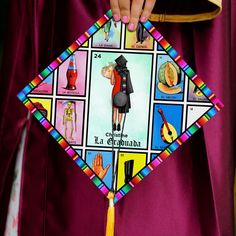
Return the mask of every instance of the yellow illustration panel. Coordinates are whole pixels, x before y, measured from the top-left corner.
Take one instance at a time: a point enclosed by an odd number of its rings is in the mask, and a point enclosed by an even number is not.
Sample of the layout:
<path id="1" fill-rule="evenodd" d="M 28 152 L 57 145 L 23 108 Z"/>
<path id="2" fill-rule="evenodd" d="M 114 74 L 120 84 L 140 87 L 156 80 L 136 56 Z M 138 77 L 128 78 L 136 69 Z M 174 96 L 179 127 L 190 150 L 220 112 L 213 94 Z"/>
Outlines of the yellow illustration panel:
<path id="1" fill-rule="evenodd" d="M 154 45 L 154 41 L 153 39 L 143 26 L 139 23 L 136 30 L 137 31 L 131 32 L 126 28 L 126 29 L 125 48 L 128 49 L 146 49 L 153 50 Z"/>
<path id="2" fill-rule="evenodd" d="M 119 190 L 122 186 L 130 181 L 142 168 L 146 166 L 147 153 L 130 153 L 120 152 L 118 157 L 118 161 L 117 166 L 118 164 L 117 177 L 117 190 Z"/>
<path id="3" fill-rule="evenodd" d="M 30 98 L 30 99 L 34 104 L 38 110 L 40 110 L 41 113 L 46 117 L 47 117 L 48 120 L 51 121 L 51 103 L 52 103 L 51 99 L 43 98 Z"/>
<path id="4" fill-rule="evenodd" d="M 81 46 L 87 48 L 88 46 L 88 40 Z"/>

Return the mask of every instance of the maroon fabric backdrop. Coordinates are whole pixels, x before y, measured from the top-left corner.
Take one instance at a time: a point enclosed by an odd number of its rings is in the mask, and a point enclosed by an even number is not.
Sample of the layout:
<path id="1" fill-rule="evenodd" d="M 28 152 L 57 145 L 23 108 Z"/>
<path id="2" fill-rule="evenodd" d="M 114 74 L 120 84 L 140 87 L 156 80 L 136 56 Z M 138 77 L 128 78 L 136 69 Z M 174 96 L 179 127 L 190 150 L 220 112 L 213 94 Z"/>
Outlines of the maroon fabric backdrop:
<path id="1" fill-rule="evenodd" d="M 23 127 L 27 125 L 27 141 L 24 153 L 22 185 L 19 221 L 19 235 L 28 236 L 46 235 L 69 236 L 79 235 L 94 236 L 104 236 L 107 200 L 80 169 L 70 160 L 35 119 L 26 120 L 27 114 L 26 109 L 16 97 L 17 93 L 91 25 L 109 8 L 109 4 L 98 0 L 77 1 L 73 0 L 64 1 L 48 0 L 37 1 L 21 0 L 11 0 L 9 14 L 7 31 L 5 36 L 4 59 L 1 71 L 0 83 L 1 87 L 0 149 L 0 235 L 3 234 L 12 180 L 16 154 Z M 222 15 L 214 21 L 190 24 L 173 24 L 163 23 L 155 24 L 166 38 L 183 56 L 188 63 L 194 68 L 207 84 L 223 101 L 225 105 L 224 109 L 165 162 L 116 205 L 116 236 L 189 235 L 195 236 L 206 235 L 233 235 L 233 186 L 235 145 L 235 97 L 236 85 L 233 72 L 235 64 L 235 23 L 236 3 L 232 0 L 225 0 Z"/>

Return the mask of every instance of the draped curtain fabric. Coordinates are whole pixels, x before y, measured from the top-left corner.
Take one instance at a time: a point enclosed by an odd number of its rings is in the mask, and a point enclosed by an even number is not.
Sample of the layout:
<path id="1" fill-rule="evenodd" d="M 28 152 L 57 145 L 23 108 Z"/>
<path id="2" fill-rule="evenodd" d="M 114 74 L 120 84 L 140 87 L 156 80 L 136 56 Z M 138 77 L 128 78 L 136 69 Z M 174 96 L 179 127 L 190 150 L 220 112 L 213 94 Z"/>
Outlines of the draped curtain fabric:
<path id="1" fill-rule="evenodd" d="M 159 0 L 155 6 L 153 10 L 153 12 L 150 18 L 150 19 L 154 21 L 181 22 L 193 22 L 201 20 L 208 20 L 213 19 L 221 13 L 222 7 L 222 0 L 196 0 L 198 1 L 181 0 L 175 1 L 177 0 L 170 0 L 166 1 L 162 0 Z"/>
<path id="2" fill-rule="evenodd" d="M 58 146 L 36 120 L 32 117 L 28 118 L 26 109 L 17 98 L 16 94 L 104 13 L 109 9 L 109 4 L 98 0 L 81 1 L 71 0 L 66 1 L 46 0 L 37 1 L 23 0 L 11 0 L 9 4 L 8 25 L 4 39 L 5 43 L 0 78 L 1 91 L 0 98 L 0 236 L 4 231 L 9 199 L 13 178 L 14 167 L 23 129 L 26 127 L 26 143 L 23 152 L 23 161 L 18 228 L 20 235 L 43 235 L 72 236 L 76 235 L 97 236 L 103 236 L 105 232 L 105 222 L 107 206 L 107 200 L 89 179 Z M 236 83 L 234 79 L 235 57 L 236 2 L 225 0 L 223 4 L 223 10 L 221 15 L 213 21 L 183 24 L 161 23 L 154 24 L 164 36 L 196 71 L 224 103 L 225 108 L 166 161 L 147 177 L 116 205 L 116 236 L 189 235 L 198 236 L 233 235 L 233 196 L 235 144 L 235 99 Z"/>

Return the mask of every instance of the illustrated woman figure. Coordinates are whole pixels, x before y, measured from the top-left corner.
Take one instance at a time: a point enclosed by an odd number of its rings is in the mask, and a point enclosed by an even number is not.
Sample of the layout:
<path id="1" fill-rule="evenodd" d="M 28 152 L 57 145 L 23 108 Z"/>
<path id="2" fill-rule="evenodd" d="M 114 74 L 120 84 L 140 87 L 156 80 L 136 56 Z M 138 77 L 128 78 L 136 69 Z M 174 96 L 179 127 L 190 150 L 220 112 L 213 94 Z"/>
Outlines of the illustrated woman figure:
<path id="1" fill-rule="evenodd" d="M 130 108 L 131 108 L 130 98 L 130 94 L 133 93 L 133 89 L 130 77 L 130 73 L 126 66 L 127 62 L 127 61 L 123 55 L 121 55 L 115 60 L 116 64 L 111 64 L 102 68 L 102 75 L 107 78 L 111 80 L 110 81 L 113 86 L 112 94 L 112 98 L 113 104 L 112 103 L 113 115 L 113 130 L 116 131 L 114 130 L 120 131 L 121 129 L 121 124 L 123 116 L 124 113 L 128 113 Z M 118 107 L 113 101 L 117 98 L 115 97 L 120 95 L 120 93 L 122 93 L 127 96 L 126 97 L 126 101 L 127 100 L 124 106 L 120 107 L 121 106 Z"/>
<path id="2" fill-rule="evenodd" d="M 104 28 L 105 38 L 105 39 L 108 43 L 109 39 L 109 34 L 111 30 L 112 23 L 112 21 L 116 29 L 117 26 L 117 23 L 115 21 L 111 20 L 109 21 L 105 24 L 103 28 Z"/>

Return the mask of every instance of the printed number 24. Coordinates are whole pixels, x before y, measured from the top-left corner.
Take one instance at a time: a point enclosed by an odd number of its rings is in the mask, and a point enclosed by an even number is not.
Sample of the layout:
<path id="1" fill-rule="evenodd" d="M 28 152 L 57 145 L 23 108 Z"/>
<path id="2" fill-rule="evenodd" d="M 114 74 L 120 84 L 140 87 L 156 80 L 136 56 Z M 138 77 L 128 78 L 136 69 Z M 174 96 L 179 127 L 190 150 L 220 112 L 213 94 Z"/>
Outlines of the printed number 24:
<path id="1" fill-rule="evenodd" d="M 94 54 L 94 58 L 101 58 L 101 54 Z"/>

